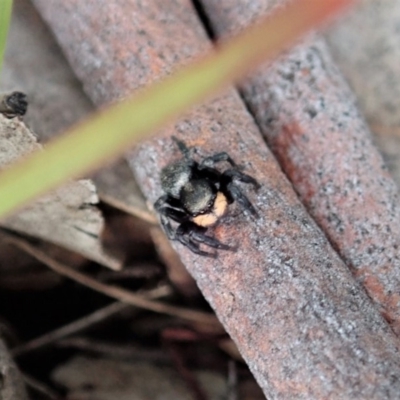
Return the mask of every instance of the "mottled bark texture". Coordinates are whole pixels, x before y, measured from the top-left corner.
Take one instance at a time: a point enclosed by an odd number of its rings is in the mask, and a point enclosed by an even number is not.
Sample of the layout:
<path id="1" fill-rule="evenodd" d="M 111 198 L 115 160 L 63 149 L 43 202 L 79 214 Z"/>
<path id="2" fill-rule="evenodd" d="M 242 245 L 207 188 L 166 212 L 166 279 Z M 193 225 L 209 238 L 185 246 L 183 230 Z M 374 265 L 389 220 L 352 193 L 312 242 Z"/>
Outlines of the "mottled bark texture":
<path id="1" fill-rule="evenodd" d="M 179 157 L 179 152 L 171 139 L 172 134 L 184 139 L 188 145 L 197 147 L 196 158 L 225 150 L 261 183 L 261 189 L 256 193 L 242 186 L 260 214 L 260 219 L 255 219 L 241 212 L 237 205 L 231 206 L 228 216 L 212 232 L 220 241 L 238 246 L 237 252 L 220 251 L 216 259 L 197 256 L 178 244 L 176 249 L 233 339 L 269 399 L 374 398 L 395 398 L 400 390 L 400 364 L 397 338 L 306 211 L 261 137 L 253 119 L 234 90 L 230 89 L 163 130 L 158 137 L 138 146 L 128 158 L 146 197 L 153 203 L 161 193 L 158 177 L 161 168 Z M 129 0 L 86 2 L 75 0 L 64 2 L 33 0 L 35 4 L 51 27 L 90 97 L 100 106 L 116 100 L 166 75 L 179 64 L 211 47 L 206 35 L 189 0 Z"/>
<path id="2" fill-rule="evenodd" d="M 373 133 L 375 134 L 374 138 L 399 188 L 400 186 L 400 72 L 400 48 L 398 44 L 400 40 L 400 2 L 383 0 L 361 0 L 354 9 L 339 22 L 330 28 L 325 34 L 334 59 L 337 63 L 356 94 L 361 109 L 364 113 Z"/>
<path id="3" fill-rule="evenodd" d="M 369 131 L 355 104 L 355 98 L 334 64 L 323 40 L 313 37 L 289 52 L 271 66 L 265 66 L 240 86 L 244 98 L 264 136 L 308 210 L 352 271 L 355 277 L 366 289 L 396 333 L 400 335 L 400 204 L 396 186 L 374 144 Z M 201 0 L 217 37 L 225 37 L 270 11 L 279 2 L 267 0 L 254 0 L 250 8 L 247 0 Z"/>

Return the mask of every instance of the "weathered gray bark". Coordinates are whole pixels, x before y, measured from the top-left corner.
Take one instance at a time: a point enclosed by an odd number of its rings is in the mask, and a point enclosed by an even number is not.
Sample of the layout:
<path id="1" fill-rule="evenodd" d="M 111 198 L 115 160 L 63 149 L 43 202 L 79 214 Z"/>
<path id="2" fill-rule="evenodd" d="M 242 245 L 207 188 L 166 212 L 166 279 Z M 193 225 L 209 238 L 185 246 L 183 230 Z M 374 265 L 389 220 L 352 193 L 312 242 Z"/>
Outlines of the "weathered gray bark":
<path id="1" fill-rule="evenodd" d="M 236 252 L 219 252 L 217 260 L 196 256 L 181 245 L 176 247 L 183 260 L 240 350 L 268 398 L 308 399 L 333 398 L 396 398 L 400 390 L 400 364 L 397 338 L 306 211 L 259 134 L 258 129 L 236 92 L 232 89 L 205 105 L 197 108 L 180 121 L 163 130 L 158 137 L 141 145 L 128 159 L 147 198 L 154 202 L 161 193 L 158 177 L 161 168 L 180 156 L 171 139 L 172 133 L 198 149 L 198 157 L 225 150 L 262 184 L 257 195 L 249 191 L 249 197 L 260 213 L 260 218 L 255 220 L 239 212 L 238 206 L 232 206 L 229 215 L 213 232 L 220 241 L 239 245 Z M 99 106 L 115 101 L 167 74 L 178 65 L 211 46 L 190 2 L 186 0 L 167 2 L 160 0 L 99 1 L 95 4 L 73 0 L 66 2 L 49 2 L 45 0 L 33 1 L 51 27 L 90 97 Z M 341 92 L 341 102 L 350 92 Z M 361 124 L 357 115 L 353 115 L 356 124 Z"/>

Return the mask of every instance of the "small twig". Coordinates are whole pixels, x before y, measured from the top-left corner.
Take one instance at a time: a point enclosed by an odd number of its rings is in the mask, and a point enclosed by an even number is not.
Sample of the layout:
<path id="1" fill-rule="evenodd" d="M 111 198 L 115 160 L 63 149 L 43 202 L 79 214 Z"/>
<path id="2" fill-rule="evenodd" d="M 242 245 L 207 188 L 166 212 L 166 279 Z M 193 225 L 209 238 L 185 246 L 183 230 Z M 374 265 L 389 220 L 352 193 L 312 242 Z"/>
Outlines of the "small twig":
<path id="1" fill-rule="evenodd" d="M 119 345 L 115 344 L 83 337 L 73 337 L 58 341 L 56 345 L 59 347 L 69 348 L 68 347 L 98 354 L 104 356 L 111 357 L 115 359 L 123 360 L 136 361 L 140 360 L 153 362 L 171 365 L 171 359 L 166 353 L 160 349 L 151 350 L 140 347 L 136 347 L 132 345 Z"/>
<path id="2" fill-rule="evenodd" d="M 52 400 L 58 400 L 62 399 L 62 396 L 61 396 L 56 392 L 43 383 L 32 377 L 24 373 L 23 378 L 25 382 L 28 386 Z"/>
<path id="3" fill-rule="evenodd" d="M 65 337 L 83 330 L 93 325 L 94 324 L 104 320 L 112 315 L 117 313 L 131 306 L 125 303 L 116 302 L 112 304 L 62 327 L 47 333 L 41 336 L 16 347 L 11 350 L 12 356 L 19 356 L 26 353 L 48 345 Z"/>
<path id="4" fill-rule="evenodd" d="M 165 346 L 166 345 L 171 355 L 171 357 L 178 372 L 192 393 L 195 400 L 207 400 L 207 396 L 206 394 L 191 370 L 187 368 L 185 361 L 182 355 L 182 351 L 180 349 L 176 344 L 165 342 Z"/>
<path id="5" fill-rule="evenodd" d="M 236 363 L 234 360 L 230 360 L 228 364 L 228 370 L 227 391 L 227 400 L 238 400 L 238 381 Z"/>
<path id="6" fill-rule="evenodd" d="M 122 201 L 114 197 L 108 195 L 104 193 L 100 193 L 99 196 L 102 201 L 116 208 L 136 217 L 142 220 L 151 224 L 156 225 L 158 221 L 154 213 L 140 208 Z"/>
<path id="7" fill-rule="evenodd" d="M 17 356 L 50 344 L 63 338 L 72 335 L 106 319 L 115 314 L 132 306 L 129 304 L 118 302 L 111 304 L 62 327 L 47 333 L 26 343 L 16 347 L 11 351 L 12 355 Z M 146 292 L 141 294 L 143 297 L 151 299 L 162 297 L 170 293 L 169 287 L 163 286 L 151 291 Z"/>
<path id="8" fill-rule="evenodd" d="M 141 296 L 124 289 L 102 283 L 88 276 L 70 268 L 55 260 L 49 257 L 44 253 L 33 246 L 23 239 L 7 235 L 7 240 L 46 265 L 53 270 L 60 274 L 76 281 L 99 292 L 128 304 L 155 312 L 174 316 L 186 320 L 204 324 L 209 324 L 214 325 L 219 323 L 216 317 L 211 314 L 199 311 L 195 311 L 178 307 L 147 299 Z"/>
<path id="9" fill-rule="evenodd" d="M 106 281 L 137 278 L 149 278 L 157 275 L 161 275 L 162 271 L 160 265 L 155 263 L 145 262 L 144 263 L 136 264 L 122 270 L 116 271 L 111 271 L 105 270 L 96 275 L 97 279 L 101 281 Z"/>

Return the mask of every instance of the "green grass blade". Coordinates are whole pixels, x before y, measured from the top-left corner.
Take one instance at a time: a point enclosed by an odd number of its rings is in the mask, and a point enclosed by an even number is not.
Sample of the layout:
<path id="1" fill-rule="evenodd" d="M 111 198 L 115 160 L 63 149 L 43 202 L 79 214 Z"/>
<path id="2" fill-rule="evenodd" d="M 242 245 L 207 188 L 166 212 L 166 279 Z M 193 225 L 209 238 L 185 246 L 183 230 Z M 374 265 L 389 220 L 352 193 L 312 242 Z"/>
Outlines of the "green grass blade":
<path id="1" fill-rule="evenodd" d="M 49 144 L 44 152 L 32 154 L 0 174 L 0 216 L 4 216 L 32 199 L 59 184 L 67 179 L 80 176 L 99 165 L 105 160 L 122 153 L 135 142 L 147 136 L 178 115 L 244 75 L 249 70 L 261 62 L 276 56 L 279 51 L 295 41 L 298 37 L 325 20 L 328 16 L 349 4 L 351 0 L 298 0 L 291 3 L 286 9 L 277 11 L 274 15 L 257 25 L 252 27 L 228 42 L 220 46 L 219 50 L 193 63 L 161 82 L 154 85 L 132 98 L 117 104 L 98 114 L 93 118 L 79 125 Z"/>
<path id="2" fill-rule="evenodd" d="M 7 39 L 8 32 L 11 18 L 12 6 L 13 3 L 12 0 L 0 0 L 0 71 L 2 66 Z"/>

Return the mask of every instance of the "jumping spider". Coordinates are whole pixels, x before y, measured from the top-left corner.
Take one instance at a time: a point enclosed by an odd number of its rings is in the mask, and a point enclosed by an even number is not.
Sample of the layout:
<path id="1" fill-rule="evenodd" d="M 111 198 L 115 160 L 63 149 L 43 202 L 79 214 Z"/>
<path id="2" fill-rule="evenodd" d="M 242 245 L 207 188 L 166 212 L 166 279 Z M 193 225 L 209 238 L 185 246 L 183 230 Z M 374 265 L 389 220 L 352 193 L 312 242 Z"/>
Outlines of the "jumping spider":
<path id="1" fill-rule="evenodd" d="M 22 116 L 26 113 L 28 105 L 27 96 L 21 92 L 16 91 L 11 93 L 7 94 L 0 95 L 0 113 L 4 114 L 7 118 L 11 118 L 15 117 Z"/>
<path id="2" fill-rule="evenodd" d="M 195 161 L 191 156 L 191 152 L 184 142 L 172 137 L 183 155 L 182 159 L 163 168 L 160 175 L 161 185 L 165 194 L 158 199 L 154 206 L 160 216 L 161 223 L 169 239 L 178 241 L 187 247 L 196 254 L 215 257 L 216 253 L 207 252 L 200 249 L 200 243 L 215 249 L 233 250 L 230 246 L 223 244 L 214 237 L 206 235 L 207 228 L 217 223 L 220 218 L 227 212 L 228 205 L 236 201 L 242 209 L 251 213 L 254 217 L 258 216 L 256 210 L 237 185 L 236 181 L 253 185 L 256 190 L 259 186 L 258 182 L 252 177 L 241 172 L 235 163 L 226 152 L 217 153 L 211 156 L 206 157 L 200 162 Z M 220 162 L 228 162 L 232 167 L 222 172 L 215 168 L 215 164 Z M 172 227 L 171 220 L 179 224 L 177 228 Z"/>

